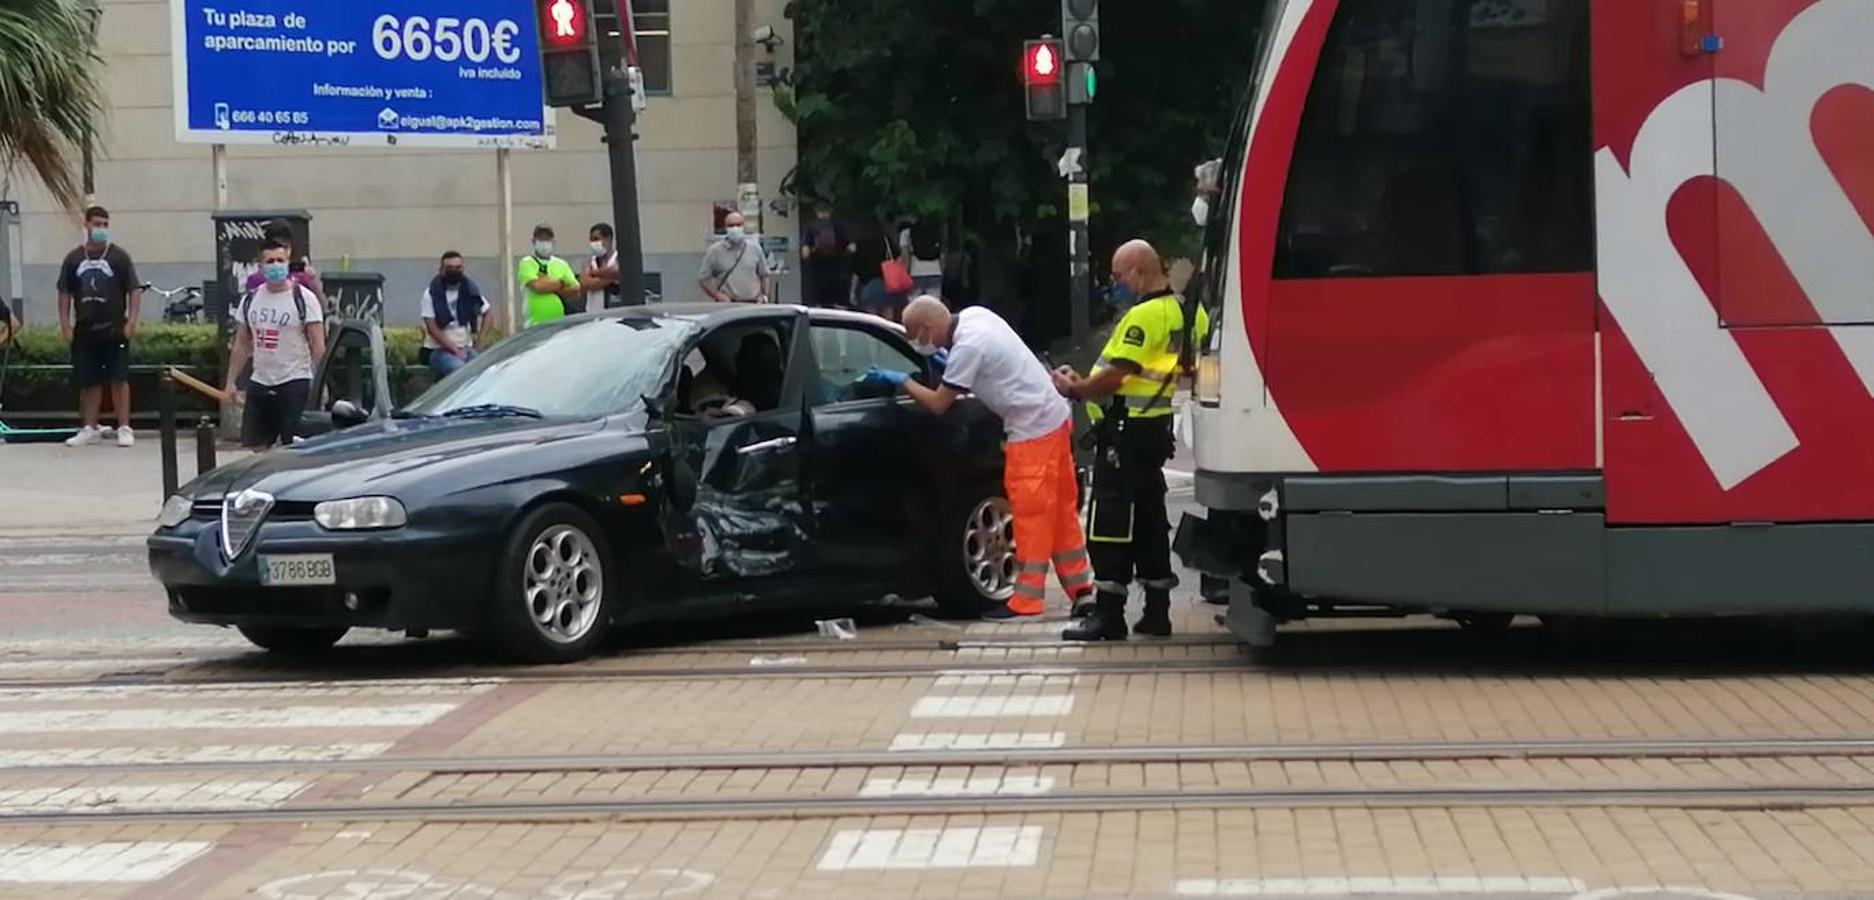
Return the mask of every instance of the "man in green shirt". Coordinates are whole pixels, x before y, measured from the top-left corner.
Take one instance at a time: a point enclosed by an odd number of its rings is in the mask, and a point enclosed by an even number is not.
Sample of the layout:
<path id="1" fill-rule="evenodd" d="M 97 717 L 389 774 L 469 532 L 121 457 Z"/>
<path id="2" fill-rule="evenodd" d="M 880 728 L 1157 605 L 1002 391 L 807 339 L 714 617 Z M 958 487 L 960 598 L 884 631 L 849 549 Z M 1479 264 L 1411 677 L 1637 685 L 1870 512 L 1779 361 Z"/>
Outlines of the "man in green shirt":
<path id="1" fill-rule="evenodd" d="M 549 225 L 541 224 L 533 230 L 533 253 L 520 259 L 516 276 L 526 300 L 526 326 L 530 327 L 566 317 L 565 298 L 579 296 L 582 289 L 577 275 L 566 261 L 554 255 L 555 232 Z"/>

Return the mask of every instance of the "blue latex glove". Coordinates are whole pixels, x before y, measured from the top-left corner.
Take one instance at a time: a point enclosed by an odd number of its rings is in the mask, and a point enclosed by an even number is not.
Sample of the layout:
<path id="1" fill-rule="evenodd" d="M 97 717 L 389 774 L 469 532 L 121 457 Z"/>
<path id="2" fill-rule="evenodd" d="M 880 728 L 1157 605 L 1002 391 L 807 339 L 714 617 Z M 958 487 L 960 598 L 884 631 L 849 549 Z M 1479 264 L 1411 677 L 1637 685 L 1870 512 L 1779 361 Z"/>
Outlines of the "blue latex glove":
<path id="1" fill-rule="evenodd" d="M 875 366 L 870 368 L 864 379 L 865 383 L 887 385 L 895 389 L 900 388 L 908 381 L 910 376 L 906 373 L 882 369 Z"/>
<path id="2" fill-rule="evenodd" d="M 939 349 L 930 359 L 935 368 L 940 372 L 947 368 L 950 358 L 950 352 L 949 348 Z"/>

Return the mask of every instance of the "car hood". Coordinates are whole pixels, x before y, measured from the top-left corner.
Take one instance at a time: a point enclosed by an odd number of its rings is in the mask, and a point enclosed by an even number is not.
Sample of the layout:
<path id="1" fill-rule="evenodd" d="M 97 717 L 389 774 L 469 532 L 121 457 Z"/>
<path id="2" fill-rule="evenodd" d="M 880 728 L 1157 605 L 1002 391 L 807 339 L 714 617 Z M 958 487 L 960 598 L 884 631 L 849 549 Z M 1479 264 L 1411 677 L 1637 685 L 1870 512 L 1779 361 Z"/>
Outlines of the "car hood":
<path id="1" fill-rule="evenodd" d="M 441 482 L 459 488 L 495 482 L 533 473 L 525 458 L 544 445 L 573 439 L 607 429 L 605 420 L 556 421 L 514 418 L 457 420 L 428 418 L 375 421 L 288 447 L 257 454 L 217 469 L 185 488 L 191 497 L 215 497 L 246 489 L 260 489 L 283 501 L 316 501 L 375 495 L 404 496 L 413 484 Z"/>

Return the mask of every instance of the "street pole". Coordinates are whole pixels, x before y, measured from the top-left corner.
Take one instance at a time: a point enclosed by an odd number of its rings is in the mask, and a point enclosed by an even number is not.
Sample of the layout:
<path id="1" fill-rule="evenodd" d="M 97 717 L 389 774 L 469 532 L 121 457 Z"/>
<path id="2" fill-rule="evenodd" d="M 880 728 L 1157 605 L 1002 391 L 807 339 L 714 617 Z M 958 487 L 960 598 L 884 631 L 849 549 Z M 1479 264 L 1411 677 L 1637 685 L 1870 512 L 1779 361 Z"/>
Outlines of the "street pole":
<path id="1" fill-rule="evenodd" d="M 634 146 L 636 113 L 633 104 L 633 93 L 629 73 L 622 64 L 607 69 L 604 89 L 603 120 L 609 160 L 615 235 L 621 295 L 625 303 L 634 305 L 644 302 L 644 267 Z"/>
<path id="2" fill-rule="evenodd" d="M 215 210 L 221 210 L 226 209 L 228 204 L 228 184 L 226 150 L 226 146 L 222 144 L 213 144 L 211 148 L 211 159 L 212 177 L 215 194 Z"/>
<path id="3" fill-rule="evenodd" d="M 1068 106 L 1068 155 L 1078 160 L 1078 164 L 1067 171 L 1069 200 L 1068 207 L 1070 229 L 1069 236 L 1071 322 L 1073 345 L 1077 348 L 1086 347 L 1090 336 L 1091 260 L 1090 227 L 1090 191 L 1087 174 L 1087 104 L 1076 104 Z"/>
<path id="4" fill-rule="evenodd" d="M 752 32 L 754 19 L 753 0 L 734 0 L 734 78 L 737 161 L 737 201 L 745 217 L 752 218 L 748 225 L 760 234 L 762 226 L 761 216 L 762 210 L 759 191 L 758 132 Z M 747 202 L 750 192 L 754 195 L 752 203 Z"/>
<path id="5" fill-rule="evenodd" d="M 499 259 L 496 269 L 503 283 L 502 330 L 510 335 L 517 331 L 517 287 L 514 268 L 517 264 L 513 246 L 513 202 L 511 152 L 510 148 L 502 147 L 496 151 L 496 170 L 498 205 L 497 218 L 498 239 L 497 248 Z"/>

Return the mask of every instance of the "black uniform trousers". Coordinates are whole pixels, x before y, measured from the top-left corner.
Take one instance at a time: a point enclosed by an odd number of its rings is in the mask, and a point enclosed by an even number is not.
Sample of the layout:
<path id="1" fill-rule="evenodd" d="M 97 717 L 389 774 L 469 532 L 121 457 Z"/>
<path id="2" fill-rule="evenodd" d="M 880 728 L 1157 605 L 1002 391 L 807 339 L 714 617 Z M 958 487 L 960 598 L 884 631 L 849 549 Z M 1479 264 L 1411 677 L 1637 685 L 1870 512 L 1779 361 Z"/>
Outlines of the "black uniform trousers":
<path id="1" fill-rule="evenodd" d="M 1088 547 L 1099 592 L 1123 594 L 1134 580 L 1149 590 L 1168 590 L 1178 584 L 1172 568 L 1164 466 L 1174 452 L 1171 416 L 1147 419 L 1120 419 L 1103 423 L 1094 461 L 1086 526 Z"/>

